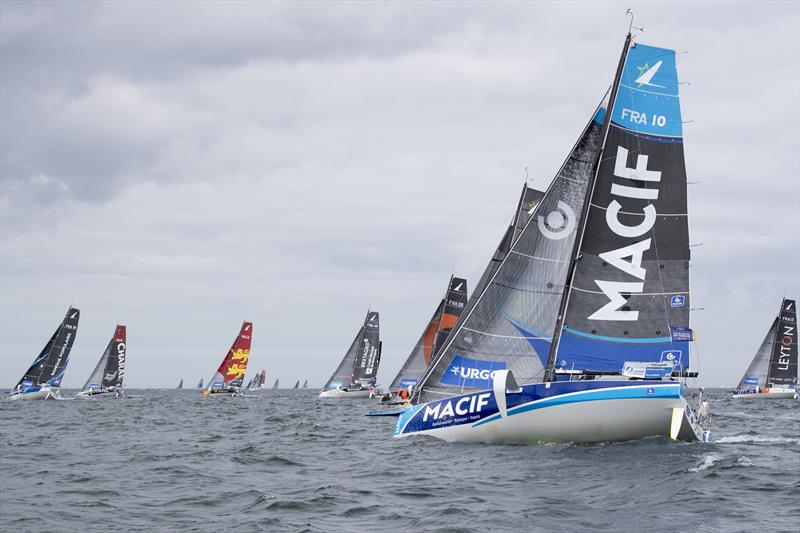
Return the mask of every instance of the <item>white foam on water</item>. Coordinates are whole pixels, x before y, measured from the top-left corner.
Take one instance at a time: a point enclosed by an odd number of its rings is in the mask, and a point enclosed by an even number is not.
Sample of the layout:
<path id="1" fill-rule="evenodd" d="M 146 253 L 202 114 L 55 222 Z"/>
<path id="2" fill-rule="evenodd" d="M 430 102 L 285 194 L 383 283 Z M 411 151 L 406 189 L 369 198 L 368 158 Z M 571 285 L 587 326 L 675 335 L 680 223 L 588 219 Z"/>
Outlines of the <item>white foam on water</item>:
<path id="1" fill-rule="evenodd" d="M 800 438 L 782 437 L 767 437 L 755 435 L 735 435 L 731 436 L 725 436 L 714 440 L 714 443 L 786 443 L 800 445 Z"/>
<path id="2" fill-rule="evenodd" d="M 702 462 L 696 466 L 689 468 L 689 472 L 697 472 L 708 469 L 723 458 L 722 454 L 715 453 L 711 453 L 705 455 Z"/>

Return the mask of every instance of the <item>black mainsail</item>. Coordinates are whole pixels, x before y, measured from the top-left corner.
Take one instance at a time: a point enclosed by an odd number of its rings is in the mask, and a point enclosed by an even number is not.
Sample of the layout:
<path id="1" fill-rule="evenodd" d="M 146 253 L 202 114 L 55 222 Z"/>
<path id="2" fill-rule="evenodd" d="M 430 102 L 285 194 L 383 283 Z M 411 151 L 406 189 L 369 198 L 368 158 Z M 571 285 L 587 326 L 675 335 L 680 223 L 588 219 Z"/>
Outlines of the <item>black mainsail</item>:
<path id="1" fill-rule="evenodd" d="M 112 392 L 118 395 L 123 394 L 123 381 L 126 358 L 126 326 L 118 324 L 112 337 L 94 369 L 87 380 L 82 389 L 81 394 L 88 396 Z"/>
<path id="2" fill-rule="evenodd" d="M 795 301 L 783 298 L 779 314 L 774 320 L 750 365 L 737 386 L 738 391 L 775 387 L 784 388 L 795 388 L 798 380 L 797 318 Z"/>
<path id="3" fill-rule="evenodd" d="M 70 307 L 66 315 L 43 349 L 19 381 L 10 394 L 18 394 L 28 392 L 36 392 L 44 386 L 59 388 L 69 359 L 70 352 L 76 336 L 80 313 L 79 309 Z"/>

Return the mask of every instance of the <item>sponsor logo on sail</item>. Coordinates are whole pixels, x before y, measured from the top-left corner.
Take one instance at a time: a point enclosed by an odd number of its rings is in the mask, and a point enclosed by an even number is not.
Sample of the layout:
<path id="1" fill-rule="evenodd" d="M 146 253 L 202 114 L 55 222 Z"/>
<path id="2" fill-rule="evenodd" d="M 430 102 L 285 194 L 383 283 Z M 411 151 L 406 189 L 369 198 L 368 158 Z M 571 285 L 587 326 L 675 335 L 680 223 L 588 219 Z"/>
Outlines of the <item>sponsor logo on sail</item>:
<path id="1" fill-rule="evenodd" d="M 758 383 L 758 379 L 753 377 L 747 377 L 744 379 L 744 383 L 750 385 L 757 385 Z"/>
<path id="2" fill-rule="evenodd" d="M 669 362 L 679 366 L 682 358 L 682 350 L 667 350 L 661 352 L 660 361 L 663 362 Z"/>
<path id="3" fill-rule="evenodd" d="M 557 205 L 557 209 L 548 213 L 546 217 L 539 215 L 537 218 L 537 222 L 540 232 L 549 239 L 554 240 L 560 240 L 565 238 L 570 235 L 575 228 L 576 224 L 576 217 L 574 212 L 568 204 L 559 200 Z"/>
<path id="4" fill-rule="evenodd" d="M 453 290 L 457 292 L 462 290 L 463 282 L 462 282 L 458 284 L 458 286 L 453 289 Z"/>
<path id="5" fill-rule="evenodd" d="M 679 307 L 683 307 L 685 304 L 685 296 L 683 295 L 675 295 L 671 297 L 670 305 L 675 308 Z"/>
<path id="6" fill-rule="evenodd" d="M 663 63 L 663 61 L 658 61 L 651 67 L 646 63 L 645 65 L 636 67 L 640 74 L 635 81 L 640 89 L 643 86 L 662 88 L 666 88 L 664 86 L 651 83 L 652 78 L 656 75 Z"/>
<path id="7" fill-rule="evenodd" d="M 624 209 L 616 197 L 653 201 L 658 199 L 659 192 L 658 188 L 642 188 L 647 183 L 659 184 L 662 172 L 648 169 L 649 155 L 637 153 L 635 167 L 627 167 L 629 151 L 618 145 L 613 173 L 615 177 L 640 182 L 642 186 L 637 187 L 613 182 L 610 191 L 612 199 L 605 210 L 605 218 L 608 228 L 615 234 L 626 239 L 632 240 L 640 238 L 652 229 L 656 221 L 657 215 L 655 206 L 650 202 L 643 208 L 641 217 L 636 213 L 639 222 L 633 225 L 622 224 L 620 217 Z M 618 321 L 638 321 L 639 310 L 630 310 L 627 304 L 631 295 L 643 293 L 647 271 L 642 265 L 644 255 L 651 247 L 652 239 L 648 237 L 625 246 L 599 254 L 600 259 L 638 281 L 619 281 L 595 280 L 596 284 L 609 300 L 606 304 L 589 316 L 589 320 Z"/>
<path id="8" fill-rule="evenodd" d="M 440 384 L 455 386 L 461 386 L 473 388 L 488 388 L 492 386 L 492 381 L 495 371 L 507 368 L 507 363 L 502 361 L 478 360 L 455 355 L 440 380 Z"/>

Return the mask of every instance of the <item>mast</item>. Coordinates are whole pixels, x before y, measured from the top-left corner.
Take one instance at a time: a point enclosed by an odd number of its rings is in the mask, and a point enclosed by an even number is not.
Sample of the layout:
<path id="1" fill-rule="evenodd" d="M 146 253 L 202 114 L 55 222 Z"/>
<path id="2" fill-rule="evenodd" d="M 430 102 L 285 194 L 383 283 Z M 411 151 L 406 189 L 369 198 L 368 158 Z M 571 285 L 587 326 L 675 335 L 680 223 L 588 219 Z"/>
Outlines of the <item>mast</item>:
<path id="1" fill-rule="evenodd" d="M 571 264 L 561 303 L 559 309 L 553 338 L 543 381 L 548 382 L 554 380 L 554 368 L 563 327 L 564 319 L 574 279 L 578 257 L 582 244 L 591 199 L 593 195 L 599 169 L 599 164 L 604 151 L 619 85 L 632 38 L 630 31 L 626 35 L 624 46 L 620 57 L 603 123 L 601 135 L 602 143 L 593 163 L 594 173 L 592 181 L 586 192 L 578 224 L 580 235 L 575 241 L 573 245 Z"/>

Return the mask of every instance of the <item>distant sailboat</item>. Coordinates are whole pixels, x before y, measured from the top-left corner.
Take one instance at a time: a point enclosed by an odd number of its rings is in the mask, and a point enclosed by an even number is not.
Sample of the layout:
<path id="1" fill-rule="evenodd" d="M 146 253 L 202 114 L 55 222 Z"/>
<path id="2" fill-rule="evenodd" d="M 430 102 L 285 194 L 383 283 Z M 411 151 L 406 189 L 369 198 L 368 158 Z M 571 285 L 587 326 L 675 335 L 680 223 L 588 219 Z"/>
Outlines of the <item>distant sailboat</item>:
<path id="1" fill-rule="evenodd" d="M 305 380 L 302 387 L 304 389 L 308 388 L 308 382 L 309 381 Z"/>
<path id="2" fill-rule="evenodd" d="M 203 378 L 201 378 L 196 388 L 202 390 L 203 388 L 204 381 Z"/>
<path id="3" fill-rule="evenodd" d="M 37 399 L 60 398 L 60 387 L 64 372 L 68 362 L 71 349 L 76 336 L 80 313 L 78 309 L 70 307 L 66 315 L 46 345 L 14 388 L 9 393 L 10 399 Z"/>
<path id="4" fill-rule="evenodd" d="M 252 336 L 252 323 L 245 321 L 242 325 L 240 331 L 219 367 L 211 379 L 207 388 L 203 390 L 203 396 L 233 396 L 240 395 L 249 358 Z"/>
<path id="5" fill-rule="evenodd" d="M 263 388 L 266 383 L 266 378 L 267 374 L 265 369 L 262 369 L 261 374 L 260 372 L 258 387 L 256 388 L 260 389 Z"/>
<path id="6" fill-rule="evenodd" d="M 126 358 L 126 326 L 118 324 L 112 337 L 94 369 L 87 380 L 78 396 L 83 397 L 93 397 L 97 396 L 108 397 L 119 397 L 123 395 L 123 381 Z"/>
<path id="7" fill-rule="evenodd" d="M 279 379 L 276 379 L 273 385 L 272 389 L 275 390 L 279 388 Z"/>
<path id="8" fill-rule="evenodd" d="M 683 440 L 708 440 L 709 402 L 701 401 L 695 414 L 683 395 L 683 384 L 672 377 L 697 375 L 687 371 L 692 332 L 689 328 L 689 253 L 686 175 L 675 51 L 634 43 L 628 33 L 609 97 L 597 108 L 544 195 L 485 284 L 479 286 L 445 344 L 418 383 L 410 407 L 402 413 L 395 427 L 395 437 L 424 434 L 455 442 L 598 442 L 633 440 L 654 435 Z"/>
<path id="9" fill-rule="evenodd" d="M 796 398 L 798 394 L 797 387 L 798 371 L 797 318 L 795 301 L 784 298 L 778 315 L 774 320 L 756 354 L 733 395 L 734 398 Z"/>
<path id="10" fill-rule="evenodd" d="M 253 390 L 254 388 L 254 379 L 256 378 L 251 378 L 248 382 L 247 386 L 244 388 L 247 390 Z"/>
<path id="11" fill-rule="evenodd" d="M 182 389 L 183 387 L 184 381 L 182 378 L 179 382 L 178 386 L 176 388 L 178 389 Z"/>
<path id="12" fill-rule="evenodd" d="M 299 379 L 295 384 L 293 388 L 296 389 L 298 389 L 300 384 Z"/>
<path id="13" fill-rule="evenodd" d="M 380 361 L 381 349 L 379 330 L 379 313 L 371 310 L 367 312 L 363 324 L 350 347 L 335 372 L 327 382 L 320 394 L 320 398 L 338 398 L 342 397 L 363 398 L 369 398 L 373 392 L 376 383 L 377 373 Z"/>
<path id="14" fill-rule="evenodd" d="M 412 351 L 389 387 L 392 396 L 385 401 L 393 403 L 401 403 L 408 399 L 409 392 L 416 384 L 437 354 L 440 348 L 444 345 L 448 335 L 457 322 L 468 301 L 466 279 L 455 277 L 451 275 L 446 291 Z"/>

